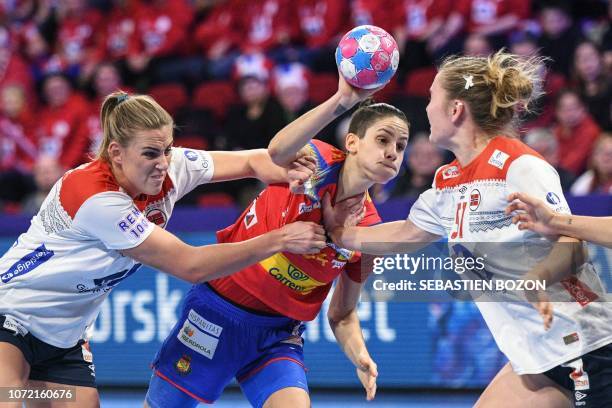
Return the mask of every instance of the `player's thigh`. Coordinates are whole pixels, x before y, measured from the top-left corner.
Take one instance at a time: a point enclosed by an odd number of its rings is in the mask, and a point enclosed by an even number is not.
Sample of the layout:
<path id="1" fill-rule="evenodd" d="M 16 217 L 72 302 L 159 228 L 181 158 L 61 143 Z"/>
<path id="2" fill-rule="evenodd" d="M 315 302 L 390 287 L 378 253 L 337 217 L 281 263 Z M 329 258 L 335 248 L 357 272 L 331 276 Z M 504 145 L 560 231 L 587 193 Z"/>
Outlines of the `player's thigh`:
<path id="1" fill-rule="evenodd" d="M 3 387 L 23 386 L 26 384 L 30 371 L 30 367 L 23 353 L 16 345 L 7 342 L 3 342 L 0 338 L 0 368 L 0 386 Z"/>
<path id="2" fill-rule="evenodd" d="M 538 374 L 518 375 L 512 369 L 510 362 L 504 366 L 487 387 L 478 400 L 475 405 L 476 408 L 513 408 L 519 406 L 527 407 L 550 408 L 565 408 L 572 407 L 569 391 L 563 389 L 543 374 Z"/>
<path id="3" fill-rule="evenodd" d="M 29 375 L 30 367 L 25 358 L 22 352 L 17 346 L 10 343 L 0 341 L 0 387 L 25 387 Z M 0 408 L 21 408 L 22 406 L 21 402 L 0 402 Z"/>
<path id="4" fill-rule="evenodd" d="M 284 388 L 273 393 L 266 401 L 263 406 L 265 408 L 283 408 L 287 407 L 298 408 L 310 408 L 310 401 L 309 394 L 304 389 L 297 387 L 287 387 L 289 388 Z"/>
<path id="5" fill-rule="evenodd" d="M 100 406 L 99 396 L 97 388 L 93 387 L 69 385 L 45 381 L 30 380 L 28 383 L 28 388 L 47 389 L 70 390 L 70 392 L 74 392 L 75 399 L 59 399 L 55 400 L 51 399 L 43 402 L 30 402 L 26 404 L 26 408 L 99 408 Z"/>

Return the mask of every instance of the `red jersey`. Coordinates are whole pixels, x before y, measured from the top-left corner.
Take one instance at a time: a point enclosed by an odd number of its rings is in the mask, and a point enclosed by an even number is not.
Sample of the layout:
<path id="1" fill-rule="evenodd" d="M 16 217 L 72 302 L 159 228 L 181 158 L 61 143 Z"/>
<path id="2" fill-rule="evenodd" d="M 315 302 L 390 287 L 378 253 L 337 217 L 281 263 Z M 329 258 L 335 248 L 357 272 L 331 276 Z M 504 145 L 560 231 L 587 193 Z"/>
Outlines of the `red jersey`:
<path id="1" fill-rule="evenodd" d="M 446 19 L 451 9 L 451 5 L 449 0 L 403 0 L 397 4 L 392 17 L 394 19 L 395 25 L 404 28 L 409 39 L 419 39 L 425 32 L 429 24 L 433 21 L 438 18 Z"/>
<path id="2" fill-rule="evenodd" d="M 495 24 L 500 18 L 506 15 L 514 14 L 520 19 L 524 19 L 529 17 L 530 7 L 530 0 L 459 0 L 455 5 L 455 10 L 463 15 L 466 20 L 467 26 L 467 31 L 471 33 L 481 27 Z"/>
<path id="3" fill-rule="evenodd" d="M 295 9 L 301 31 L 301 37 L 307 47 L 319 47 L 327 45 L 335 36 L 340 35 L 343 28 L 344 17 L 347 5 L 345 1 L 333 0 L 298 0 L 295 5 Z"/>
<path id="4" fill-rule="evenodd" d="M 212 281 L 211 285 L 226 298 L 246 306 L 275 312 L 297 320 L 308 321 L 315 318 L 332 285 L 335 278 L 345 271 L 352 280 L 359 282 L 364 280 L 361 271 L 361 253 L 340 248 L 333 244 L 329 244 L 318 254 L 299 255 L 285 252 L 277 253 L 230 276 Z M 249 208 L 245 210 L 236 223 L 217 233 L 218 242 L 237 242 L 247 240 L 296 221 L 322 222 L 321 200 L 325 194 L 329 193 L 333 201 L 336 195 L 338 179 L 345 157 L 343 152 L 321 141 L 315 140 L 308 145 L 317 159 L 317 169 L 306 194 L 292 194 L 287 184 L 270 185 L 255 199 Z M 380 218 L 369 196 L 366 202 L 366 215 L 359 225 L 367 226 L 380 222 Z"/>

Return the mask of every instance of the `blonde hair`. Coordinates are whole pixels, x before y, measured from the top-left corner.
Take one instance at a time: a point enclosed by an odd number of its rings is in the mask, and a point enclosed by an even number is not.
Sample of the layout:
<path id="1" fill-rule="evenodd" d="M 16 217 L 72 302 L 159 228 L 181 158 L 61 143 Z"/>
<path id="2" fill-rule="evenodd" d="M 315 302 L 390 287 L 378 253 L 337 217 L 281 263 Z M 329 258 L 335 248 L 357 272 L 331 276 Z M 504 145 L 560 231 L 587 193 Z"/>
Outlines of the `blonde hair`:
<path id="1" fill-rule="evenodd" d="M 487 57 L 464 57 L 452 56 L 445 59 L 439 69 L 442 87 L 446 90 L 449 99 L 460 99 L 468 105 L 474 121 L 483 131 L 492 136 L 502 132 L 516 134 L 518 114 L 524 112 L 531 112 L 531 103 L 543 94 L 542 87 L 545 57 L 533 57 L 525 58 L 506 52 L 503 49 Z"/>
<path id="2" fill-rule="evenodd" d="M 117 91 L 107 96 L 102 105 L 100 115 L 100 119 L 103 132 L 103 139 L 98 150 L 96 158 L 109 161 L 108 148 L 111 142 L 115 141 L 122 146 L 126 147 L 134 136 L 134 131 L 145 130 L 155 130 L 167 126 L 174 127 L 174 121 L 168 112 L 163 108 L 151 97 L 147 95 L 130 95 L 123 91 Z"/>

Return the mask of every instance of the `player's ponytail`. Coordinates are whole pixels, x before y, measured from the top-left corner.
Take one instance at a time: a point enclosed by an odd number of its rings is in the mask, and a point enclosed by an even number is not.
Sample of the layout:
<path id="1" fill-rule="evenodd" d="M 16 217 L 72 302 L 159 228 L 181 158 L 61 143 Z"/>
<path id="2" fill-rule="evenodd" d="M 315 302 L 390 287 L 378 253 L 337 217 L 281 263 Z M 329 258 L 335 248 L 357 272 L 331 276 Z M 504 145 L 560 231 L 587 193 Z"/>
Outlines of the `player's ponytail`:
<path id="1" fill-rule="evenodd" d="M 133 136 L 135 131 L 142 130 L 152 130 L 159 129 L 168 125 L 173 127 L 174 123 L 172 118 L 152 97 L 145 95 L 130 95 L 123 91 L 117 91 L 107 96 L 102 105 L 100 113 L 100 119 L 103 132 L 103 139 L 98 150 L 97 158 L 109 161 L 108 152 L 108 148 L 111 142 L 115 141 L 122 146 L 127 146 Z"/>
<path id="2" fill-rule="evenodd" d="M 515 132 L 515 126 L 520 113 L 531 111 L 532 102 L 542 94 L 542 84 L 545 58 L 539 57 L 523 58 L 501 50 L 496 53 L 487 57 L 462 57 L 452 56 L 443 61 L 439 69 L 441 75 L 442 87 L 446 90 L 449 100 L 456 99 L 461 99 L 468 105 L 474 121 L 484 132 L 492 136 L 503 132 L 511 134 Z"/>

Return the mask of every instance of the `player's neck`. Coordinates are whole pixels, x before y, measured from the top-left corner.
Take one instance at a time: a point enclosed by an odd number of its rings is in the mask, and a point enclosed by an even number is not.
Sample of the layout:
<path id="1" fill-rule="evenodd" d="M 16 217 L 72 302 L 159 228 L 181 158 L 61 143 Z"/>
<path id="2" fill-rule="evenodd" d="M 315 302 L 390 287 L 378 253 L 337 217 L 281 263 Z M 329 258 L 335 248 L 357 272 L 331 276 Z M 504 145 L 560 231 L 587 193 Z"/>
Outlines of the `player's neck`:
<path id="1" fill-rule="evenodd" d="M 335 202 L 339 202 L 350 197 L 360 194 L 362 194 L 370 188 L 374 184 L 361 174 L 358 168 L 352 168 L 357 165 L 350 160 L 345 160 L 340 172 L 338 180 L 338 185 L 336 193 Z"/>
<path id="2" fill-rule="evenodd" d="M 453 153 L 461 166 L 464 167 L 470 164 L 486 147 L 492 139 L 491 137 L 481 132 L 476 132 L 472 130 L 471 131 L 461 132 L 454 138 L 453 142 L 454 142 L 450 149 Z"/>

